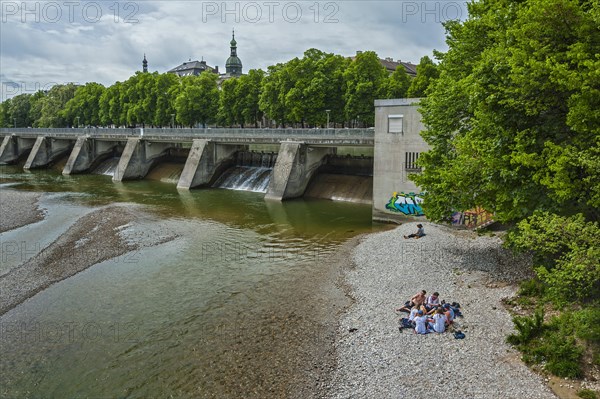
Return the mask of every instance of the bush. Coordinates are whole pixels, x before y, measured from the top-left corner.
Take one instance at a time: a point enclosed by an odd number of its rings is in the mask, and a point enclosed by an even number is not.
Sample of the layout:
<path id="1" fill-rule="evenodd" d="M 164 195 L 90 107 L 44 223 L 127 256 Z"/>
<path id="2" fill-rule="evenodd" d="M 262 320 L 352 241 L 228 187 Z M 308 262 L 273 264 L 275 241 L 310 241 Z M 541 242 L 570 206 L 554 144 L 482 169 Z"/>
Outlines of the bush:
<path id="1" fill-rule="evenodd" d="M 596 394 L 593 390 L 587 389 L 582 389 L 577 392 L 577 394 L 578 396 L 583 399 L 597 399 L 597 395 Z"/>
<path id="2" fill-rule="evenodd" d="M 534 297 L 543 297 L 545 290 L 545 286 L 538 278 L 534 278 L 529 280 L 525 280 L 520 283 L 518 294 L 519 296 Z"/>
<path id="3" fill-rule="evenodd" d="M 517 346 L 526 344 L 534 338 L 540 335 L 543 330 L 544 325 L 543 322 L 544 314 L 542 309 L 537 309 L 532 317 L 520 316 L 516 316 L 512 319 L 518 333 L 507 336 L 507 341 L 511 344 Z"/>

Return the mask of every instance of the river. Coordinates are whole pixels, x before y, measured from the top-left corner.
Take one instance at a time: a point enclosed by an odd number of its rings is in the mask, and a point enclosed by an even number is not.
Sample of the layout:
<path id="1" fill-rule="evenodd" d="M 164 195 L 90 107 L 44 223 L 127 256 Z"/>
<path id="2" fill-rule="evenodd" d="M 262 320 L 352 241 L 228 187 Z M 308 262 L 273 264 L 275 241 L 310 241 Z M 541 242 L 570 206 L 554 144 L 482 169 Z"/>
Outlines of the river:
<path id="1" fill-rule="evenodd" d="M 1 336 L 0 397 L 89 398 L 209 397 L 290 397 L 294 376 L 316 362 L 319 351 L 312 346 L 330 344 L 331 337 L 323 338 L 319 315 L 329 313 L 327 293 L 318 292 L 324 272 L 333 266 L 327 261 L 350 237 L 382 228 L 371 223 L 371 205 L 317 200 L 294 200 L 281 203 L 263 201 L 264 193 L 215 188 L 180 192 L 166 179 L 113 183 L 109 175 L 61 176 L 59 169 L 24 173 L 18 166 L 4 166 L 0 168 L 0 190 L 24 190 L 44 193 L 39 204 L 47 211 L 43 221 L 0 234 L 0 243 L 23 242 L 28 246 L 24 256 L 31 256 L 65 231 L 82 214 L 111 203 L 131 203 L 142 205 L 152 218 L 138 221 L 132 228 L 137 235 L 165 233 L 178 237 L 165 243 L 143 248 L 95 265 L 74 276 L 51 286 L 0 317 Z M 4 268 L 17 267 L 20 259 L 3 256 Z"/>

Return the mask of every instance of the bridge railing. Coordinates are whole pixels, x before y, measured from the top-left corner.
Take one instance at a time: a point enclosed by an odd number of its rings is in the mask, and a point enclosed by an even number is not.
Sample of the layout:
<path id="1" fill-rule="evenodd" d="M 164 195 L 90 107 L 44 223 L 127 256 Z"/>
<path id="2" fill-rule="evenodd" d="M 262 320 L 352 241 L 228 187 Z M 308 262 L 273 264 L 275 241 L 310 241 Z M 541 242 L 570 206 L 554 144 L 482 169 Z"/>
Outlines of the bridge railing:
<path id="1" fill-rule="evenodd" d="M 79 128 L 0 128 L 0 136 L 13 135 L 24 137 L 48 136 L 58 138 L 73 138 L 81 136 L 104 138 L 148 137 L 161 140 L 176 139 L 212 138 L 233 139 L 265 139 L 269 141 L 277 141 L 291 139 L 317 139 L 330 140 L 356 139 L 371 140 L 374 136 L 374 129 L 271 129 L 265 128 L 261 129 L 211 128 L 181 128 L 177 129 L 165 128 Z"/>

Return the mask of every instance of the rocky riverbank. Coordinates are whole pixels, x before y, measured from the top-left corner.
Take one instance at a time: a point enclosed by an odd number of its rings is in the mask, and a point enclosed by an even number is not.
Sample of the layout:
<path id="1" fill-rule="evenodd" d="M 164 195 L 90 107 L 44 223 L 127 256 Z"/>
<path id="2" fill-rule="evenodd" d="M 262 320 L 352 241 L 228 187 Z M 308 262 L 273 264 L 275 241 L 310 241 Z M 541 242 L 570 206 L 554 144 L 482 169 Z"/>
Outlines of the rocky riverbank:
<path id="1" fill-rule="evenodd" d="M 36 192 L 15 191 L 4 188 L 0 188 L 0 233 L 42 220 L 45 217 L 43 211 L 39 208 L 38 203 L 41 194 Z"/>
<path id="2" fill-rule="evenodd" d="M 430 397 L 493 398 L 556 398 L 541 377 L 530 371 L 520 360 L 520 354 L 505 343 L 505 337 L 513 331 L 511 317 L 502 304 L 502 299 L 515 294 L 515 282 L 527 277 L 527 259 L 515 258 L 501 248 L 499 237 L 481 236 L 465 231 L 459 232 L 432 224 L 425 223 L 427 236 L 419 240 L 404 240 L 403 235 L 415 231 L 415 224 L 406 224 L 392 231 L 366 236 L 353 252 L 352 265 L 346 273 L 346 281 L 354 303 L 341 318 L 336 341 L 336 369 L 323 391 L 327 398 L 426 398 Z M 418 335 L 406 330 L 399 332 L 397 320 L 407 314 L 396 314 L 395 309 L 420 289 L 439 292 L 442 300 L 460 302 L 464 318 L 457 319 L 458 328 L 466 334 L 466 339 L 456 340 L 451 333 Z"/>

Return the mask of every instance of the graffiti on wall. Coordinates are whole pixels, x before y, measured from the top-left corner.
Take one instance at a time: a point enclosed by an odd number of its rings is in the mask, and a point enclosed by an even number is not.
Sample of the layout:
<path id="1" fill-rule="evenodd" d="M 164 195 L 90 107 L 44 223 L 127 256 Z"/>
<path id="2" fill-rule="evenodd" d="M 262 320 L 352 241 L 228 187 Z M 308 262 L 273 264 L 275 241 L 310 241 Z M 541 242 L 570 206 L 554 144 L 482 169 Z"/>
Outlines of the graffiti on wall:
<path id="1" fill-rule="evenodd" d="M 468 228 L 478 228 L 483 226 L 488 225 L 493 222 L 493 216 L 491 213 L 480 207 L 475 208 L 467 211 L 461 212 L 455 212 L 452 216 L 452 224 L 456 226 L 464 226 Z"/>
<path id="2" fill-rule="evenodd" d="M 401 213 L 405 215 L 420 216 L 424 216 L 424 214 L 421 205 L 423 203 L 423 199 L 421 195 L 413 193 L 412 192 L 407 194 L 402 192 L 398 193 L 394 192 L 388 203 L 386 205 L 386 209 L 395 212 Z"/>

